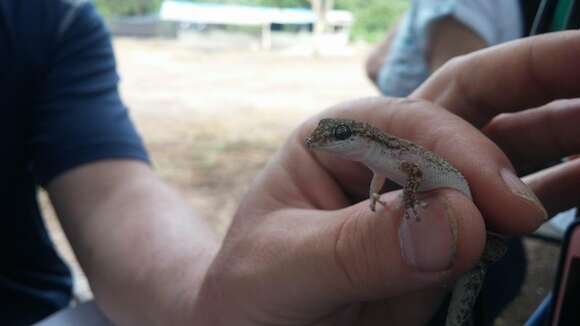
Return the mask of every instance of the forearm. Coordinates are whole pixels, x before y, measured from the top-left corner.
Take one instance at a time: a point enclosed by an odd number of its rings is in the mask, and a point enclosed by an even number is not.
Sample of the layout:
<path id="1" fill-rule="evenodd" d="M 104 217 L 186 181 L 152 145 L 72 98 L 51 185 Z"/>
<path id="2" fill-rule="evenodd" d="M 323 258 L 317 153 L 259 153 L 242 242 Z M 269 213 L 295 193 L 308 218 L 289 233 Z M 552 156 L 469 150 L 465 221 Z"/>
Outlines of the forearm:
<path id="1" fill-rule="evenodd" d="M 79 168 L 56 180 L 49 189 L 62 223 L 81 264 L 89 279 L 97 301 L 109 317 L 120 325 L 156 325 L 179 324 L 187 318 L 206 271 L 218 247 L 217 241 L 208 228 L 200 219 L 194 217 L 182 198 L 154 175 L 145 164 L 130 162 L 131 168 L 119 168 L 118 163 L 103 162 L 96 165 L 115 164 L 115 168 L 109 168 L 104 180 L 91 180 L 92 173 L 86 173 L 91 166 Z M 85 177 L 90 179 L 82 183 L 85 188 L 72 194 L 55 190 L 79 188 L 65 183 L 76 182 Z"/>
<path id="2" fill-rule="evenodd" d="M 427 60 L 431 73 L 435 72 L 441 66 L 454 57 L 473 52 L 486 47 L 486 42 L 481 36 L 453 17 L 448 17 L 434 22 L 430 30 L 429 41 L 427 49 Z"/>
<path id="3" fill-rule="evenodd" d="M 427 61 L 431 74 L 448 61 L 454 57 L 472 52 L 488 46 L 483 38 L 453 17 L 448 17 L 434 22 L 430 29 L 429 40 L 427 47 Z M 365 67 L 368 78 L 376 85 L 379 72 L 389 54 L 393 40 L 399 27 L 399 22 L 395 26 L 388 31 L 384 39 L 373 50 L 367 59 Z"/>

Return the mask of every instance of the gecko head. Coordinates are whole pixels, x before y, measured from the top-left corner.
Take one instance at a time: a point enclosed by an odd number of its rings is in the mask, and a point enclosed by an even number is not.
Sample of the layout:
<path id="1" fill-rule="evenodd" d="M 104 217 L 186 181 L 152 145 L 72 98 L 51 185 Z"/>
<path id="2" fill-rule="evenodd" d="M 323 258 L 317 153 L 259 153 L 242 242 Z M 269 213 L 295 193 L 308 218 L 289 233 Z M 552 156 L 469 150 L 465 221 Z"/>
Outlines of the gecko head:
<path id="1" fill-rule="evenodd" d="M 321 119 L 318 125 L 305 142 L 308 149 L 317 149 L 334 152 L 340 152 L 349 150 L 357 147 L 360 139 L 360 131 L 364 124 L 353 120 L 330 118 Z"/>

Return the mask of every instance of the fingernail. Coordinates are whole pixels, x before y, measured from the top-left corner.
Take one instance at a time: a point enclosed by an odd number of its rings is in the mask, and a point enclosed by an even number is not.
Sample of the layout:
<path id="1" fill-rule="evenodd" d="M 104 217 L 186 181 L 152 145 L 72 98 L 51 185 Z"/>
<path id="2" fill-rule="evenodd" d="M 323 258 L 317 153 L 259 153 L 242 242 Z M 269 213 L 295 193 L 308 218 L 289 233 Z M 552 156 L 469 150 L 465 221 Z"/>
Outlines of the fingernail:
<path id="1" fill-rule="evenodd" d="M 427 202 L 427 207 L 417 207 L 418 213 L 420 220 L 413 218 L 403 218 L 398 230 L 402 254 L 407 263 L 420 271 L 429 272 L 433 272 L 447 270 L 452 266 L 457 250 L 456 246 L 457 240 L 457 220 L 453 212 L 444 200 L 437 196 L 433 196 L 427 199 L 422 199 Z"/>
<path id="2" fill-rule="evenodd" d="M 537 208 L 538 212 L 538 217 L 542 222 L 547 220 L 548 216 L 547 212 L 539 200 L 534 193 L 520 178 L 516 176 L 514 172 L 507 168 L 503 168 L 500 172 L 500 174 L 505 183 L 515 195 L 526 200 L 531 203 Z"/>

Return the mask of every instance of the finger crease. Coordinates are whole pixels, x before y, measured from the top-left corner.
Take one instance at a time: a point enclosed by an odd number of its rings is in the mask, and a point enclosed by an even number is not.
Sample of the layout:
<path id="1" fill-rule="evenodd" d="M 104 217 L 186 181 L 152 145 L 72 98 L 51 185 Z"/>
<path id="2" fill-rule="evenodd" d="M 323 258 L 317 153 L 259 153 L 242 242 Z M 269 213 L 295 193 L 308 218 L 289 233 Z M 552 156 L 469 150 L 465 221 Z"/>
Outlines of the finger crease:
<path id="1" fill-rule="evenodd" d="M 528 47 L 527 55 L 525 57 L 523 65 L 524 65 L 524 72 L 527 72 L 527 78 L 532 84 L 535 91 L 529 92 L 528 91 L 526 95 L 534 96 L 535 95 L 539 97 L 538 101 L 532 101 L 535 102 L 546 102 L 552 99 L 557 98 L 555 94 L 544 80 L 544 79 L 539 77 L 540 75 L 537 71 L 537 66 L 535 65 L 536 59 L 536 54 L 535 47 L 532 42 Z"/>
<path id="2" fill-rule="evenodd" d="M 473 96 L 473 92 L 470 91 L 471 87 L 468 86 L 467 79 L 463 73 L 464 69 L 459 69 L 459 73 L 453 78 L 453 84 L 456 89 L 454 93 L 463 98 L 463 101 L 471 113 L 473 119 L 469 119 L 471 123 L 478 128 L 480 128 L 493 118 L 496 114 L 495 107 L 491 105 L 486 101 L 483 100 L 481 96 Z"/>
<path id="3" fill-rule="evenodd" d="M 349 221 L 351 217 L 346 217 L 340 224 L 338 228 L 336 236 L 334 242 L 334 259 L 335 263 L 343 273 L 345 276 L 352 291 L 355 289 L 355 283 L 353 278 L 350 274 L 346 264 L 340 253 L 340 249 L 339 248 L 340 244 L 343 240 L 344 236 L 344 229 L 346 225 Z"/>

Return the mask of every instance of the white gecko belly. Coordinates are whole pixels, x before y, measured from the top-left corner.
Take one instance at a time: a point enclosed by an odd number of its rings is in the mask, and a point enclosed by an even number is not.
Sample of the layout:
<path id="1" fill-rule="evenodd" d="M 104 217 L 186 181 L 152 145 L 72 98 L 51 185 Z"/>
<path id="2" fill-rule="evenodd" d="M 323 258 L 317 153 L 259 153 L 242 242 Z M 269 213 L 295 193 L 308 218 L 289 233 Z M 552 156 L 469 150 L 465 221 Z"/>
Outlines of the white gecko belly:
<path id="1" fill-rule="evenodd" d="M 407 175 L 401 168 L 401 162 L 410 162 L 418 165 L 422 175 L 422 179 L 417 190 L 421 192 L 442 188 L 451 188 L 461 192 L 470 199 L 472 198 L 468 183 L 464 177 L 456 170 L 448 171 L 443 167 L 439 167 L 431 163 L 418 154 L 406 152 L 404 154 L 400 151 L 388 149 L 378 145 L 367 147 L 366 151 L 359 151 L 357 160 L 368 166 L 372 171 L 385 177 L 401 186 L 405 186 L 407 182 Z"/>

